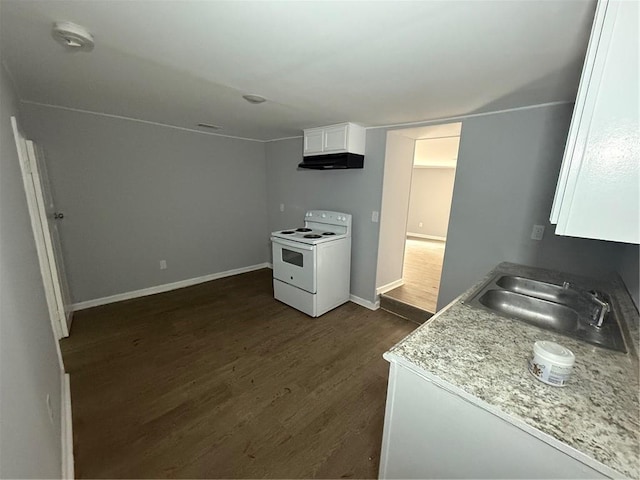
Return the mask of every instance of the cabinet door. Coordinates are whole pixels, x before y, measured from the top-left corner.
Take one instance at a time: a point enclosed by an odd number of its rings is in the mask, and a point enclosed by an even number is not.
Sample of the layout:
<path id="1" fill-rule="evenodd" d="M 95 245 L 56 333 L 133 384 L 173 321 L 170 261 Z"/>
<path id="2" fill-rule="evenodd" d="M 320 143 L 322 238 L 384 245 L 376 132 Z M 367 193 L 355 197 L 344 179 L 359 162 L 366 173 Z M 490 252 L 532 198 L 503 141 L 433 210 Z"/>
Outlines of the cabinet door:
<path id="1" fill-rule="evenodd" d="M 324 152 L 333 152 L 346 151 L 347 149 L 348 130 L 349 126 L 347 124 L 343 125 L 340 125 L 324 128 Z"/>
<path id="2" fill-rule="evenodd" d="M 497 416 L 442 388 L 407 368 L 391 362 L 379 475 L 380 479 L 478 478 L 497 479 L 566 478 L 608 478 L 592 468 Z"/>
<path id="3" fill-rule="evenodd" d="M 323 152 L 323 129 L 315 129 L 311 130 L 304 130 L 304 154 L 318 154 Z"/>
<path id="4" fill-rule="evenodd" d="M 640 243 L 640 139 L 638 113 L 638 6 L 638 2 L 612 0 L 600 3 L 575 109 L 551 218 L 552 223 L 557 223 L 556 234 L 633 243 Z"/>

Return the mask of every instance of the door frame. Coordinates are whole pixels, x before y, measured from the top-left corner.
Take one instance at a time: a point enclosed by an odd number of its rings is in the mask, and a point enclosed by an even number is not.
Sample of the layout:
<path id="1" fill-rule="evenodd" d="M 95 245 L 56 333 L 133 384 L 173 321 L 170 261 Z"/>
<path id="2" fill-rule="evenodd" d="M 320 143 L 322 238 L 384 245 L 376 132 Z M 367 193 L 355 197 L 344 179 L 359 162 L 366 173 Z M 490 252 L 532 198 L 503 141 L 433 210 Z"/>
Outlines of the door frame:
<path id="1" fill-rule="evenodd" d="M 68 336 L 72 312 L 65 313 L 65 309 L 55 256 L 54 256 L 50 230 L 47 221 L 36 156 L 35 145 L 23 135 L 14 116 L 12 115 L 11 120 L 27 202 L 39 263 L 51 324 L 57 340 Z"/>
<path id="2" fill-rule="evenodd" d="M 378 242 L 378 253 L 376 269 L 376 297 L 400 286 L 404 285 L 404 261 L 406 253 L 407 229 L 411 196 L 412 179 L 414 174 L 416 150 L 416 142 L 425 139 L 457 136 L 461 138 L 464 118 L 432 121 L 415 125 L 390 129 L 386 131 L 386 143 L 382 189 L 382 196 Z M 405 137 L 413 142 L 413 151 L 410 159 L 404 151 L 395 157 L 390 154 L 389 147 L 391 140 L 399 137 Z M 394 275 L 385 279 L 388 283 L 381 280 L 380 273 L 383 266 L 388 270 L 392 270 Z M 451 127 L 458 129 L 458 135 L 454 135 L 449 131 L 441 131 Z M 391 188 L 402 192 L 402 194 L 388 195 Z M 393 237 L 393 242 L 387 241 L 388 245 L 384 245 L 384 236 Z M 388 254 L 391 248 L 396 249 L 395 253 L 402 252 L 401 256 Z M 387 197 L 394 197 L 391 201 L 387 202 Z M 425 136 L 426 130 L 430 130 L 429 135 Z M 389 222 L 389 218 L 395 219 Z"/>

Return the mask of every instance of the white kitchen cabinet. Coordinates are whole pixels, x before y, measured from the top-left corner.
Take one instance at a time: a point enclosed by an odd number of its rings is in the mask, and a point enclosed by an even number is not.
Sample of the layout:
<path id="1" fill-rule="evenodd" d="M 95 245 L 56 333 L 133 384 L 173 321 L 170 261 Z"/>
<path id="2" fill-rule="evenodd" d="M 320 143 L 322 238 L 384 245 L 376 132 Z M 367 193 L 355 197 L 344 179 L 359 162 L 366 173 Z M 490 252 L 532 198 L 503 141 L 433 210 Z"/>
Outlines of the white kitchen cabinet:
<path id="1" fill-rule="evenodd" d="M 304 155 L 318 154 L 323 152 L 324 134 L 324 130 L 320 128 L 318 129 L 312 129 L 304 131 Z"/>
<path id="2" fill-rule="evenodd" d="M 601 0 L 598 5 L 574 111 L 550 219 L 556 225 L 556 234 L 640 244 L 640 155 L 638 34 L 639 1 Z"/>
<path id="3" fill-rule="evenodd" d="M 344 123 L 335 125 L 304 130 L 304 148 L 303 155 L 308 156 L 346 152 L 364 155 L 366 133 L 364 127 L 350 123 Z"/>
<path id="4" fill-rule="evenodd" d="M 596 470 L 501 418 L 434 383 L 416 371 L 391 361 L 379 475 L 381 479 L 401 478 L 405 479 L 446 478 L 608 478 Z"/>
<path id="5" fill-rule="evenodd" d="M 323 148 L 325 152 L 340 151 L 347 151 L 347 145 L 348 135 L 350 130 L 349 123 L 345 125 L 340 125 L 324 128 L 324 144 Z"/>

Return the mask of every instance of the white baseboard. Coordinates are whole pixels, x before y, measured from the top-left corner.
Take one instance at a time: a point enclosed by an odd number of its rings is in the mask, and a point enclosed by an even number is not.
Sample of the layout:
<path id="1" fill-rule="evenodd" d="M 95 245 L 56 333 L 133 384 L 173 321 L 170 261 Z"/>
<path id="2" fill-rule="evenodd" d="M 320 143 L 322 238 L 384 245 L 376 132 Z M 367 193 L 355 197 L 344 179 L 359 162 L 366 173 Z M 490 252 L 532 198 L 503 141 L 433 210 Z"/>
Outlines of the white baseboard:
<path id="1" fill-rule="evenodd" d="M 270 267 L 267 262 L 259 264 L 193 278 L 133 291 L 76 303 L 71 306 L 74 311 L 81 310 L 98 306 L 122 301 L 165 292 L 198 284 L 222 278 L 249 272 Z"/>
<path id="2" fill-rule="evenodd" d="M 350 295 L 350 301 L 371 310 L 376 310 L 380 308 L 380 304 L 378 299 L 376 302 L 372 302 L 356 296 L 354 295 Z"/>
<path id="3" fill-rule="evenodd" d="M 439 241 L 446 242 L 446 237 L 436 236 L 410 232 L 407 232 L 406 235 L 408 237 L 412 237 Z"/>
<path id="4" fill-rule="evenodd" d="M 404 279 L 400 279 L 393 282 L 391 282 L 376 289 L 376 294 L 380 295 L 381 294 L 385 293 L 398 287 L 404 285 Z"/>
<path id="5" fill-rule="evenodd" d="M 74 480 L 74 463 L 73 440 L 73 430 L 71 400 L 70 375 L 63 372 L 62 376 L 61 395 L 61 435 L 62 457 L 62 478 L 66 480 Z"/>

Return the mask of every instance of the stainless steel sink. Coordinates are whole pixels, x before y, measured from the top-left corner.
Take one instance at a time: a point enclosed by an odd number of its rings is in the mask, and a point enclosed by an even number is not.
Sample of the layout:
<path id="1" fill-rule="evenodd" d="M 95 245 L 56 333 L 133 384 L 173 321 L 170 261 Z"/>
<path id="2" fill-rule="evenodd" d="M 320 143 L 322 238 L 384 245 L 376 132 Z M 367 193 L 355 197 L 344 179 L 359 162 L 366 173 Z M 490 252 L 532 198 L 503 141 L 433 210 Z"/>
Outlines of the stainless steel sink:
<path id="1" fill-rule="evenodd" d="M 515 319 L 589 343 L 617 351 L 626 352 L 626 350 L 614 310 L 607 313 L 601 327 L 594 326 L 593 303 L 589 302 L 589 293 L 568 285 L 558 285 L 523 277 L 498 274 L 489 280 L 473 293 L 465 303 L 469 305 L 482 308 L 506 317 Z M 606 295 L 600 293 L 600 298 L 609 299 Z"/>
<path id="2" fill-rule="evenodd" d="M 506 290 L 558 303 L 566 304 L 578 301 L 578 292 L 561 286 L 527 278 L 518 276 L 502 276 L 496 281 L 496 285 L 500 286 Z"/>
<path id="3" fill-rule="evenodd" d="M 559 331 L 575 331 L 578 327 L 579 317 L 576 311 L 566 306 L 546 300 L 504 290 L 489 290 L 479 298 L 479 302 L 486 307 L 509 316 L 513 316 L 542 328 Z"/>

